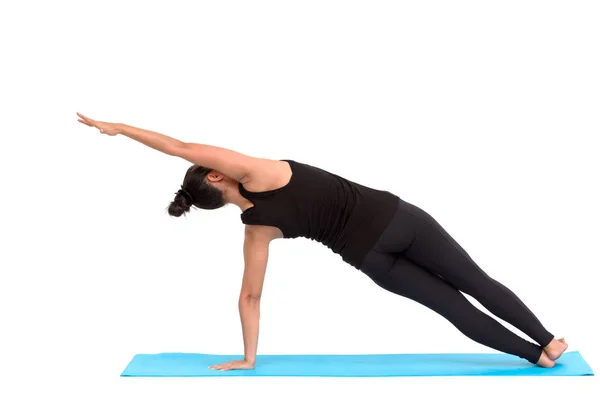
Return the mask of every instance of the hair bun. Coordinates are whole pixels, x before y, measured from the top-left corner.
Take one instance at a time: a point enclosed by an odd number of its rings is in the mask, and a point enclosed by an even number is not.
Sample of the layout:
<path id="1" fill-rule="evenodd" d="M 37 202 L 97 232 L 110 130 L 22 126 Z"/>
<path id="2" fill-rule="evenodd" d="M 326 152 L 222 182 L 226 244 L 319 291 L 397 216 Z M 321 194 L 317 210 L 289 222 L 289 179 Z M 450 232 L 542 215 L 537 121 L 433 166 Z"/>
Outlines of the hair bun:
<path id="1" fill-rule="evenodd" d="M 173 216 L 178 217 L 182 215 L 190 210 L 193 204 L 193 200 L 190 194 L 182 188 L 176 194 L 175 198 L 171 203 L 168 209 L 169 215 Z"/>
<path id="2" fill-rule="evenodd" d="M 193 196 L 181 186 L 181 189 L 177 190 L 179 191 L 174 194 L 179 195 L 180 195 L 186 198 L 189 202 L 189 203 L 193 204 L 194 202 Z"/>

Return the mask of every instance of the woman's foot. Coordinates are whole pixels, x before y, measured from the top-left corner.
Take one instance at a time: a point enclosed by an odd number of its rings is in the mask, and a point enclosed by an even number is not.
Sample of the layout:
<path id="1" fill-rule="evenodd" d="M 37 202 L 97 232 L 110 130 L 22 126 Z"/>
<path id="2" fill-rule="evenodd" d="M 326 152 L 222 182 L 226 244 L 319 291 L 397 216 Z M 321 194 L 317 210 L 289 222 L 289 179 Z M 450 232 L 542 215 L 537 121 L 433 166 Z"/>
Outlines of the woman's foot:
<path id="1" fill-rule="evenodd" d="M 553 361 L 557 360 L 563 353 L 563 352 L 567 350 L 568 346 L 564 338 L 559 339 L 553 339 L 544 349 L 549 358 Z"/>
<path id="2" fill-rule="evenodd" d="M 547 353 L 543 350 L 541 355 L 537 363 L 538 366 L 546 368 L 550 368 L 554 367 L 555 363 L 552 359 L 550 359 Z"/>

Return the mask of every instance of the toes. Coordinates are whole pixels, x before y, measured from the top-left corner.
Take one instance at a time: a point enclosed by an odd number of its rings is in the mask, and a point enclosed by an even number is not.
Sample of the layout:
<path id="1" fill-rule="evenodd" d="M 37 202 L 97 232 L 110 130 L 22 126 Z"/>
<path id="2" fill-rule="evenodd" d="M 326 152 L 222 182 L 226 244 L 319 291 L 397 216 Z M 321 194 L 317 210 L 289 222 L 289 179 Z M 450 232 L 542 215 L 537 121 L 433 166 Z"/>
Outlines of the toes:
<path id="1" fill-rule="evenodd" d="M 563 338 L 557 340 L 564 345 L 564 349 L 568 348 L 568 345 L 565 339 Z"/>

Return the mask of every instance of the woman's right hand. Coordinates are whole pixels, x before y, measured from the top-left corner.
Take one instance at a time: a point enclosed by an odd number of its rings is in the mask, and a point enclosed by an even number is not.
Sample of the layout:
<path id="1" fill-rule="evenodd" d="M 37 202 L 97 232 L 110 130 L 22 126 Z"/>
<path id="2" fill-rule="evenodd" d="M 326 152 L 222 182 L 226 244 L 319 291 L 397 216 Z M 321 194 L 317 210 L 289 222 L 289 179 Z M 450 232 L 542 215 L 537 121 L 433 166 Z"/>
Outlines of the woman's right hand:
<path id="1" fill-rule="evenodd" d="M 114 136 L 121 133 L 122 124 L 97 121 L 87 117 L 77 111 L 77 114 L 79 117 L 78 121 L 88 126 L 97 128 L 101 133 L 109 135 Z"/>

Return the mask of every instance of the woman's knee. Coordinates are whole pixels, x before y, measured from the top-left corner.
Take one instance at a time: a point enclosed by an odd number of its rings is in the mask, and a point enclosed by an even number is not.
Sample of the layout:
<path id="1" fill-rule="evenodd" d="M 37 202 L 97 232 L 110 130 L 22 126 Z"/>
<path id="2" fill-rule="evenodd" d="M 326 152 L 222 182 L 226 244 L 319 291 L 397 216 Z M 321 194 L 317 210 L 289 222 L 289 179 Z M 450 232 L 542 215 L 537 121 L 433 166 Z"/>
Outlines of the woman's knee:
<path id="1" fill-rule="evenodd" d="M 477 268 L 467 279 L 461 278 L 452 279 L 457 281 L 456 285 L 459 290 L 469 295 L 478 300 L 484 300 L 497 297 L 502 291 L 502 285 L 497 281 L 484 272 Z"/>

